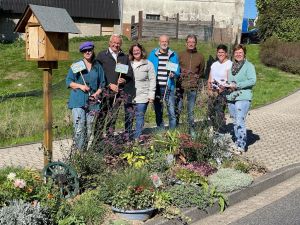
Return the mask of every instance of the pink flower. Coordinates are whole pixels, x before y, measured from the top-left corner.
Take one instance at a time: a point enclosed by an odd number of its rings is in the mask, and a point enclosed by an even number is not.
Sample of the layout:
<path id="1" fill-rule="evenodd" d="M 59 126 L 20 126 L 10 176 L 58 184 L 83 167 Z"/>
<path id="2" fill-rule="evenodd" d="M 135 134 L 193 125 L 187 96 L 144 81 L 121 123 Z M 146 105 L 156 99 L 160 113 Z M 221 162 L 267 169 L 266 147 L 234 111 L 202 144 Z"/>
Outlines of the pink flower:
<path id="1" fill-rule="evenodd" d="M 21 188 L 21 189 L 25 187 L 26 185 L 26 184 L 25 180 L 21 179 L 16 179 L 14 182 L 14 186 L 17 187 Z"/>

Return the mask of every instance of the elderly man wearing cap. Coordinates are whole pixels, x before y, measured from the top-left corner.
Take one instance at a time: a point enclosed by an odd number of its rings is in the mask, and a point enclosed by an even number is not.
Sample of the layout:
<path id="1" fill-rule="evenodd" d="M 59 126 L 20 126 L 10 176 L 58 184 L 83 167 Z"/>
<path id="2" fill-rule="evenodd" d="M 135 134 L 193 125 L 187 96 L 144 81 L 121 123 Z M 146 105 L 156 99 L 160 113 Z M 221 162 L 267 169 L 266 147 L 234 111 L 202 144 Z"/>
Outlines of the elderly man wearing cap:
<path id="1" fill-rule="evenodd" d="M 125 117 L 125 132 L 130 138 L 132 134 L 132 126 L 134 113 L 133 104 L 133 100 L 135 96 L 136 92 L 133 71 L 128 57 L 121 49 L 122 42 L 122 38 L 119 34 L 114 34 L 110 37 L 108 49 L 103 51 L 98 54 L 96 58 L 100 63 L 102 65 L 105 72 L 109 94 L 105 101 L 103 108 L 103 115 L 112 115 L 112 118 L 105 118 L 108 120 L 108 124 L 104 129 L 112 134 L 115 128 L 115 125 L 120 105 L 120 104 L 124 99 Z M 128 73 L 119 73 L 115 71 L 116 65 L 118 64 L 123 64 L 128 66 Z M 104 119 L 103 117 L 97 122 L 100 126 L 104 124 Z M 110 110 L 110 114 L 106 113 Z"/>
<path id="2" fill-rule="evenodd" d="M 94 44 L 89 41 L 81 44 L 79 50 L 82 54 L 84 58 L 74 63 L 84 63 L 85 67 L 84 65 L 78 72 L 71 68 L 69 70 L 66 79 L 66 84 L 71 90 L 68 106 L 72 111 L 73 122 L 74 130 L 74 144 L 77 149 L 82 151 L 86 149 L 92 132 L 93 122 L 95 117 L 95 113 L 88 107 L 88 101 L 91 99 L 98 99 L 99 95 L 102 91 L 106 84 L 104 72 L 101 65 L 95 59 L 94 48 Z M 100 108 L 99 104 L 92 109 L 98 109 Z"/>

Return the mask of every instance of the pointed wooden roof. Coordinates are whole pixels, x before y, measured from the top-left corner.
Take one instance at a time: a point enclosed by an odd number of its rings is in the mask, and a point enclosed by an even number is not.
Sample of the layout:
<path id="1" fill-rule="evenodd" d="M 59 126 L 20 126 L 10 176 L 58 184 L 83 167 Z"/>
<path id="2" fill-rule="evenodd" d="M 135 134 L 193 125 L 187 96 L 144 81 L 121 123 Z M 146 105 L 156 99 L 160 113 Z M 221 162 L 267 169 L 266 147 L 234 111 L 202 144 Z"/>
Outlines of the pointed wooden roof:
<path id="1" fill-rule="evenodd" d="M 14 31 L 24 33 L 28 21 L 32 14 L 36 17 L 39 23 L 43 28 L 45 32 L 71 33 L 81 33 L 66 10 L 62 8 L 49 7 L 45 6 L 35 5 L 29 4 L 15 28 Z"/>

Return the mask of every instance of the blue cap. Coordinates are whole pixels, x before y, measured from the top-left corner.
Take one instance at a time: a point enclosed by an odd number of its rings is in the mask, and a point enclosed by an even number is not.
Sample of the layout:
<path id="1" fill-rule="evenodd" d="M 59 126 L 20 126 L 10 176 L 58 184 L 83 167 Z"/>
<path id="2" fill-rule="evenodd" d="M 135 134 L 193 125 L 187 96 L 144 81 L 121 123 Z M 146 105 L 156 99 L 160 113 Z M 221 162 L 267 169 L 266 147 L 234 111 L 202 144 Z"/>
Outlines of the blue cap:
<path id="1" fill-rule="evenodd" d="M 93 42 L 89 41 L 82 43 L 79 48 L 80 53 L 81 52 L 87 49 L 93 49 L 94 47 L 94 46 Z"/>

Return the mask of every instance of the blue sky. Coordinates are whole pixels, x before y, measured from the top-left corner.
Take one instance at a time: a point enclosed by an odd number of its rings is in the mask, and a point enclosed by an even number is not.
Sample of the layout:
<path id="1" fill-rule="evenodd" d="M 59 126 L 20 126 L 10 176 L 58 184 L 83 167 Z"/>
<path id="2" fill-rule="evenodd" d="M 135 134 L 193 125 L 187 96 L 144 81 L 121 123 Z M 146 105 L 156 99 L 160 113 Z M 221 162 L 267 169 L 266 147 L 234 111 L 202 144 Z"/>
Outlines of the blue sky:
<path id="1" fill-rule="evenodd" d="M 244 9 L 244 18 L 248 18 L 252 19 L 256 18 L 257 15 L 256 0 L 245 0 Z"/>

